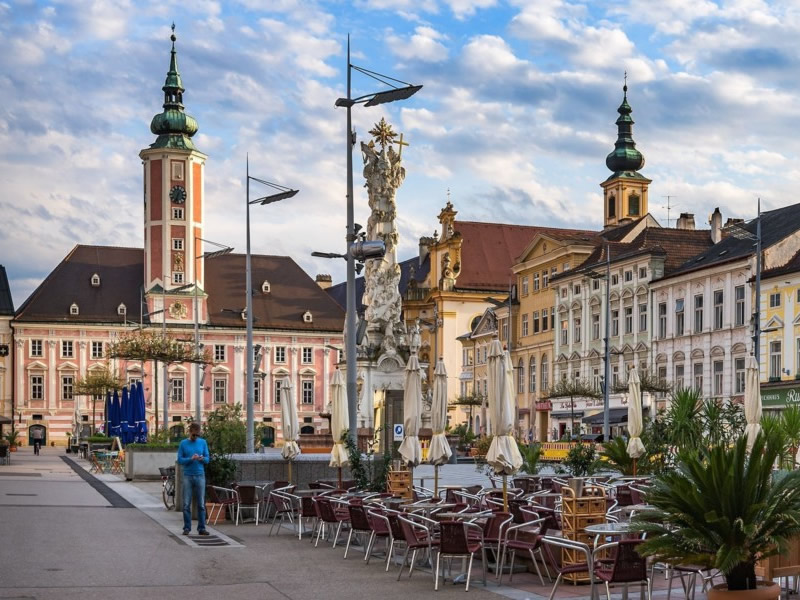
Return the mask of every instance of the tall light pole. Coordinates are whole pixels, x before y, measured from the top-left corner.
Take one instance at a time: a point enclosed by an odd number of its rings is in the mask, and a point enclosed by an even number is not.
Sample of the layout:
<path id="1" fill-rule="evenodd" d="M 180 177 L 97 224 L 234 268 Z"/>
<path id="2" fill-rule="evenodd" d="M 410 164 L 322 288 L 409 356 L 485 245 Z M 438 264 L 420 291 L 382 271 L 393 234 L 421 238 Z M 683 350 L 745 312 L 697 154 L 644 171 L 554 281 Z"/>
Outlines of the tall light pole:
<path id="1" fill-rule="evenodd" d="M 610 432 L 609 400 L 610 374 L 610 346 L 609 342 L 610 300 L 610 244 L 606 240 L 606 270 L 605 275 L 595 272 L 590 272 L 589 277 L 596 280 L 605 280 L 605 318 L 604 341 L 604 365 L 603 388 L 603 438 L 605 443 L 609 440 Z"/>
<path id="2" fill-rule="evenodd" d="M 352 149 L 356 141 L 356 137 L 352 127 L 351 108 L 356 104 L 363 103 L 366 107 L 407 99 L 422 88 L 408 83 L 350 64 L 350 40 L 348 34 L 347 47 L 347 97 L 336 99 L 335 106 L 346 107 L 346 115 L 347 128 L 346 135 L 347 201 L 346 258 L 347 262 L 346 307 L 345 333 L 346 337 L 346 385 L 349 415 L 349 438 L 357 445 L 357 391 L 356 368 L 356 309 L 355 286 L 355 258 L 350 251 L 350 246 L 356 242 L 356 235 L 354 225 L 354 214 Z M 351 73 L 353 69 L 391 87 L 390 90 L 368 94 L 355 98 L 351 98 Z M 393 82 L 405 84 L 404 87 L 396 87 Z"/>
<path id="3" fill-rule="evenodd" d="M 755 302 L 754 314 L 755 318 L 754 323 L 754 355 L 759 365 L 759 370 L 761 365 L 760 356 L 760 303 L 761 281 L 762 259 L 762 242 L 761 221 L 760 198 L 758 200 L 758 217 L 756 229 L 756 279 Z"/>
<path id="4" fill-rule="evenodd" d="M 291 198 L 299 191 L 254 177 L 249 175 L 249 156 L 248 154 L 246 168 L 246 316 L 247 330 L 246 353 L 246 392 L 247 396 L 246 411 L 247 424 L 246 441 L 246 453 L 254 453 L 254 361 L 253 342 L 252 277 L 250 231 L 250 205 L 255 204 L 265 205 Z M 272 194 L 252 200 L 250 198 L 249 187 L 251 179 L 275 190 Z"/>

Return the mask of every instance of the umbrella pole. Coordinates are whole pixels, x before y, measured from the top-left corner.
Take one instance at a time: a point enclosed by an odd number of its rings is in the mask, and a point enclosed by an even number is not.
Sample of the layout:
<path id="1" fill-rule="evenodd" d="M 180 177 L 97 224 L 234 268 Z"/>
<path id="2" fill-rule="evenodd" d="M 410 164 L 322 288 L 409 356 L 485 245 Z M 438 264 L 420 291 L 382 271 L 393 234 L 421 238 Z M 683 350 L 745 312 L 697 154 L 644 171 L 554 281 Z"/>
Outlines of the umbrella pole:
<path id="1" fill-rule="evenodd" d="M 338 488 L 341 489 L 342 489 L 342 468 L 340 465 L 338 468 Z"/>
<path id="2" fill-rule="evenodd" d="M 507 475 L 503 473 L 503 500 L 504 512 L 508 512 L 508 508 L 507 487 Z"/>
<path id="3" fill-rule="evenodd" d="M 438 497 L 438 487 L 439 469 L 439 465 L 435 465 L 434 467 L 435 471 L 434 486 L 434 497 Z"/>
<path id="4" fill-rule="evenodd" d="M 291 484 L 292 482 L 292 462 L 290 459 L 288 462 L 288 483 Z"/>
<path id="5" fill-rule="evenodd" d="M 637 475 L 637 458 L 634 458 L 633 461 L 633 476 L 636 477 Z"/>

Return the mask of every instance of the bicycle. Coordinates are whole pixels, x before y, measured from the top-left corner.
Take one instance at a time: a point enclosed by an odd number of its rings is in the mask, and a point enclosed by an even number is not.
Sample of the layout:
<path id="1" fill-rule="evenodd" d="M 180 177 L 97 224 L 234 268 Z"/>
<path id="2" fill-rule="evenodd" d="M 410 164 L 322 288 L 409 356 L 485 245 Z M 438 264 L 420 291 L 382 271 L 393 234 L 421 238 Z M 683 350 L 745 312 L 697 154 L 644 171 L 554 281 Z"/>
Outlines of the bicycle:
<path id="1" fill-rule="evenodd" d="M 159 469 L 162 481 L 162 500 L 167 510 L 173 510 L 175 507 L 175 469 L 174 465 L 169 467 L 160 467 Z"/>

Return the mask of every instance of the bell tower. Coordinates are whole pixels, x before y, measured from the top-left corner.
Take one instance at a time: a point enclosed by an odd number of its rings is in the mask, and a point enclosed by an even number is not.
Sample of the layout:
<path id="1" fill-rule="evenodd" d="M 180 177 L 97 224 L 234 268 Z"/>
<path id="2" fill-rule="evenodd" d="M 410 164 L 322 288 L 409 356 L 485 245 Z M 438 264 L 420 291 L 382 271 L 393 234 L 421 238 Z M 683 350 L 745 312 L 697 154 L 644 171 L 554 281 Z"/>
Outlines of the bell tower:
<path id="1" fill-rule="evenodd" d="M 623 100 L 617 111 L 620 115 L 616 121 L 618 129 L 618 136 L 614 150 L 606 157 L 606 164 L 613 174 L 601 184 L 604 194 L 604 228 L 613 227 L 640 218 L 648 213 L 648 186 L 651 181 L 638 172 L 645 164 L 644 156 L 637 148 L 632 136 L 633 120 L 631 116 L 632 110 L 627 100 L 627 74 L 623 90 Z"/>
<path id="2" fill-rule="evenodd" d="M 163 111 L 152 118 L 150 129 L 158 137 L 150 146 L 140 152 L 143 168 L 145 260 L 144 269 L 144 290 L 149 312 L 154 316 L 153 321 L 179 322 L 186 319 L 193 320 L 191 296 L 196 293 L 204 299 L 204 265 L 202 245 L 204 202 L 204 170 L 206 155 L 198 151 L 191 139 L 198 130 L 197 120 L 184 112 L 183 97 L 184 89 L 177 63 L 175 25 L 172 24 L 172 44 L 168 74 L 162 89 L 164 93 Z M 200 322 L 205 322 L 204 300 L 200 306 Z M 175 295 L 186 299 L 188 294 L 189 301 L 176 301 Z M 159 309 L 165 309 L 163 313 L 155 314 Z"/>

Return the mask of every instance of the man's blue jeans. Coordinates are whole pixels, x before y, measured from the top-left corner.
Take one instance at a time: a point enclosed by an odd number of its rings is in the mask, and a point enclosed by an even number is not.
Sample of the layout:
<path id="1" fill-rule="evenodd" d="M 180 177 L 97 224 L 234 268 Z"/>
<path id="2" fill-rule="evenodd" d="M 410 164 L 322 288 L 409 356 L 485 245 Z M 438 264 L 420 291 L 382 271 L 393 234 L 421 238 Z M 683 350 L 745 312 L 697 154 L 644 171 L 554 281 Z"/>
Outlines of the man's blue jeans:
<path id="1" fill-rule="evenodd" d="M 193 475 L 184 473 L 182 483 L 184 530 L 191 530 L 191 502 L 194 497 L 197 502 L 198 526 L 198 532 L 206 530 L 205 495 L 205 475 L 201 474 Z"/>

